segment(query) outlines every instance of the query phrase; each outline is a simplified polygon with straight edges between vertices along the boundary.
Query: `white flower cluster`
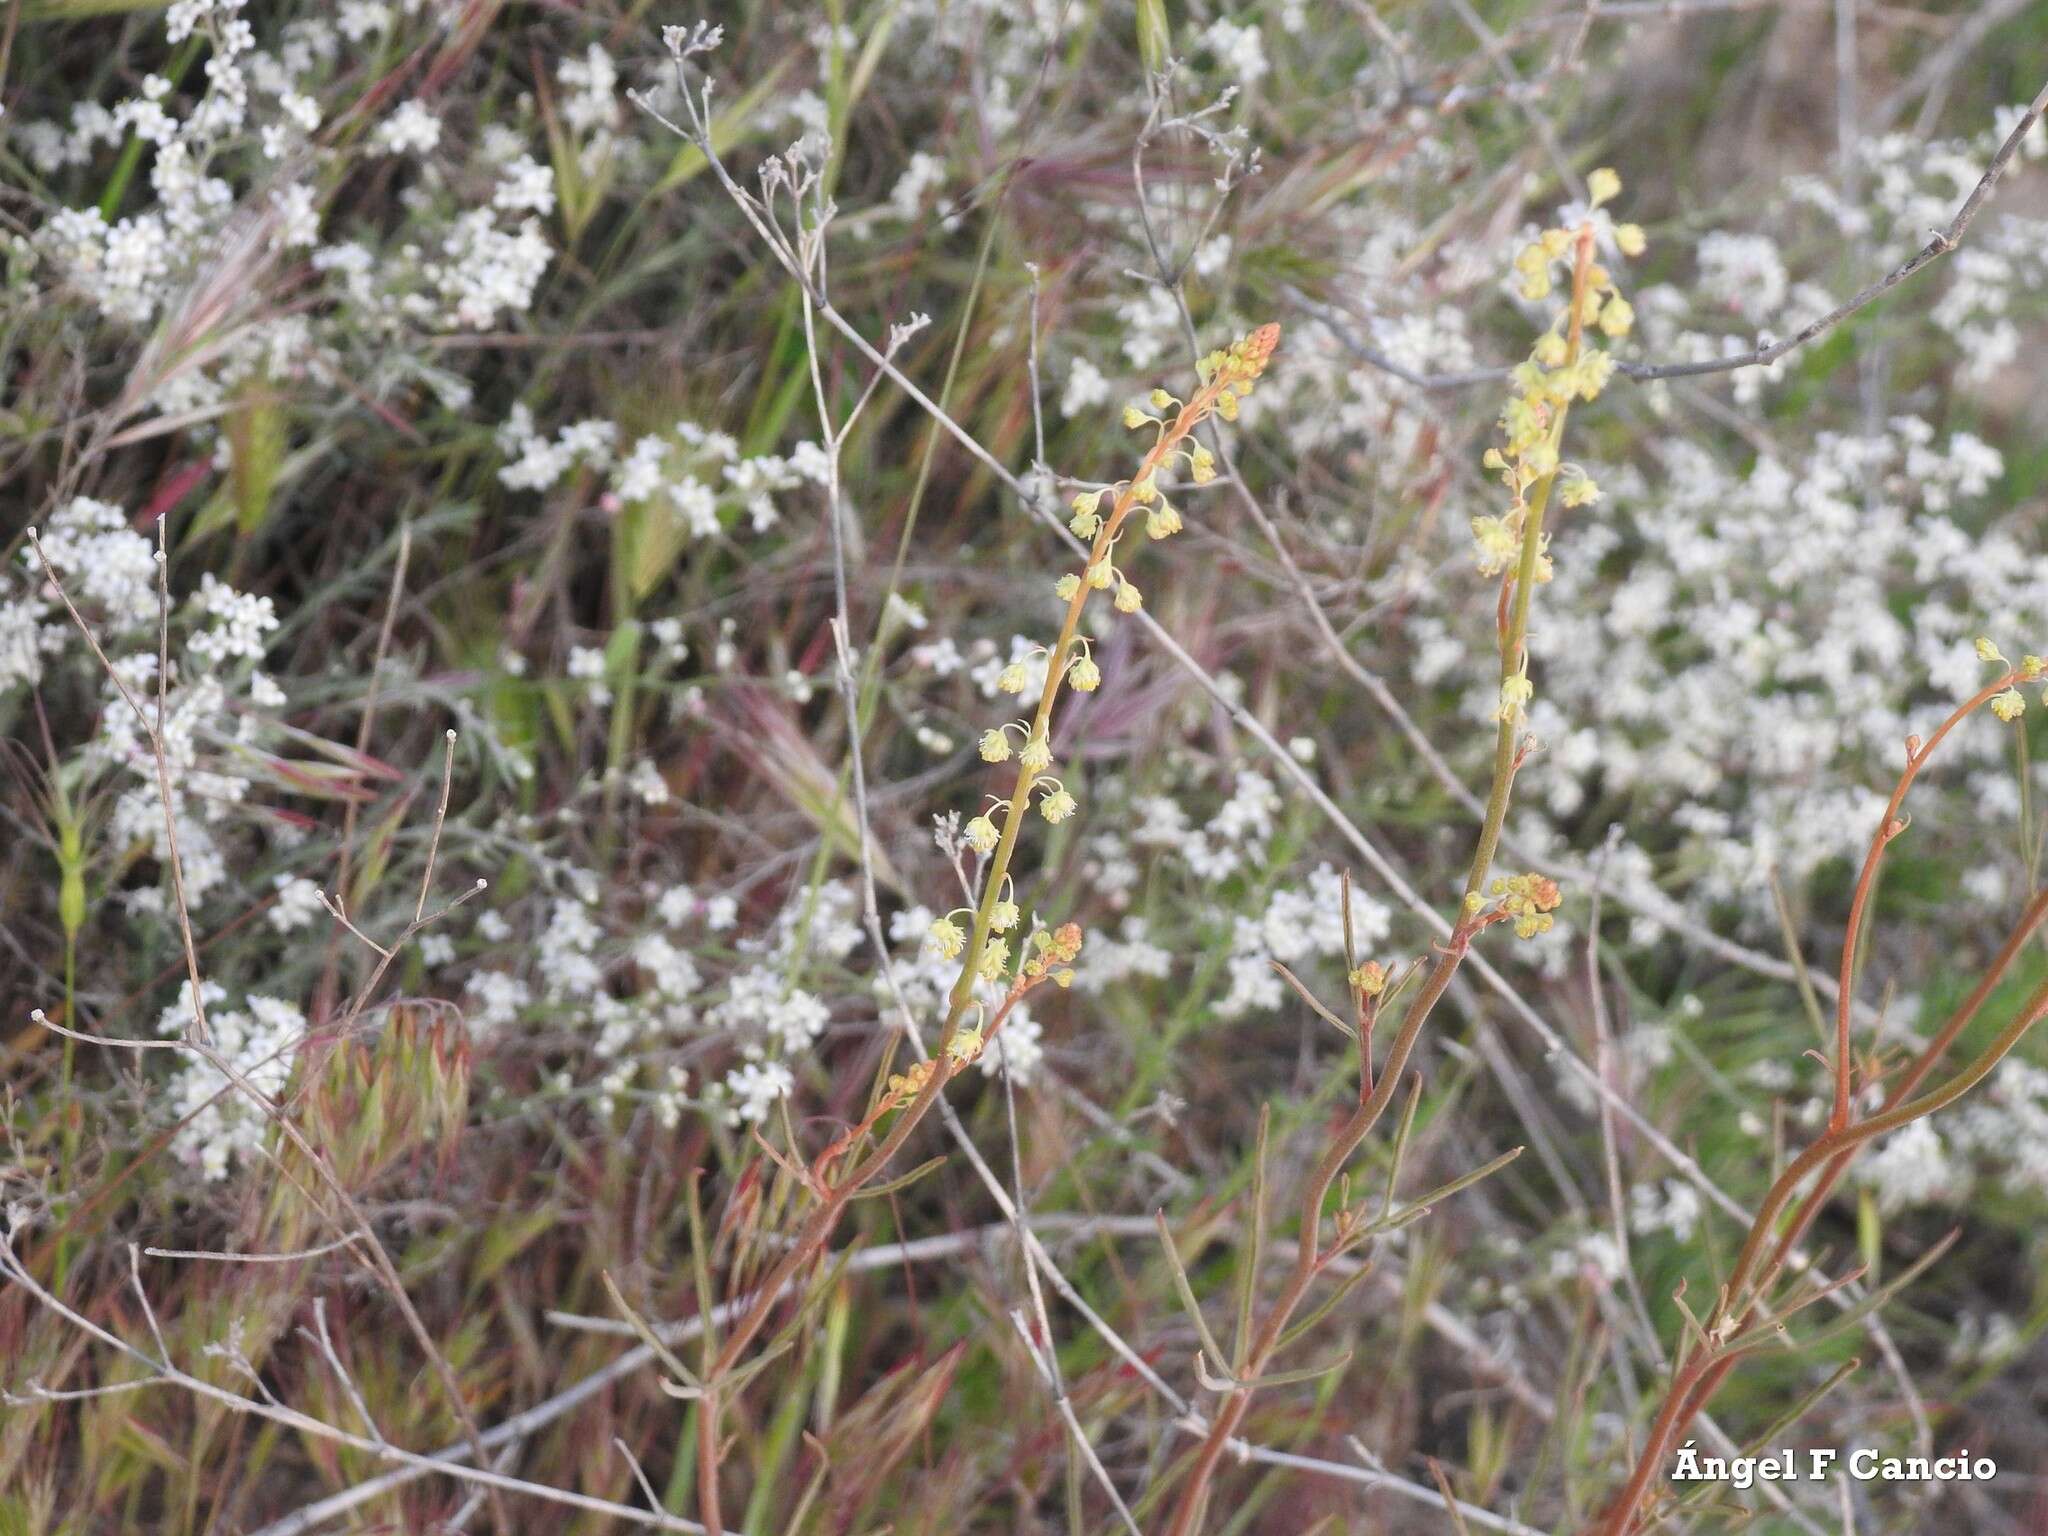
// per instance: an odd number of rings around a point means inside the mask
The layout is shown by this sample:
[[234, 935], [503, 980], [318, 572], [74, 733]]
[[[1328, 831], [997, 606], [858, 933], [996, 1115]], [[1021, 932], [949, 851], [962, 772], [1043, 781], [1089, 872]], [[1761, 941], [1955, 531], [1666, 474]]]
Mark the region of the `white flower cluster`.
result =
[[[269, 1116], [232, 1079], [209, 1063], [195, 1058], [179, 1071], [169, 1088], [165, 1112], [182, 1123], [172, 1144], [175, 1153], [209, 1180], [222, 1179], [235, 1165], [248, 1163], [260, 1150], [269, 1131]], [[247, 993], [238, 1008], [226, 1008], [230, 993], [209, 980], [200, 987], [208, 1033], [213, 1047], [244, 1081], [268, 1097], [275, 1098], [290, 1078], [298, 1044], [308, 1032], [308, 1020], [296, 1005], [275, 997]], [[192, 990], [186, 981], [177, 1000], [161, 1012], [157, 1032], [167, 1037], [185, 1037], [193, 1026]]]
[[587, 419], [562, 426], [551, 439], [539, 431], [528, 406], [516, 404], [496, 435], [507, 462], [499, 471], [500, 482], [514, 490], [541, 491], [554, 486], [575, 467], [588, 467], [607, 475], [606, 506], [612, 511], [644, 507], [661, 514], [665, 528], [684, 541], [716, 537], [730, 522], [722, 513], [743, 514], [757, 534], [775, 526], [781, 515], [775, 497], [804, 485], [823, 483], [826, 461], [816, 443], [801, 443], [788, 455], [743, 455], [733, 437], [680, 418], [664, 432], [641, 435], [623, 455], [618, 450], [622, 435], [616, 423]]
[[[219, 838], [251, 787], [242, 751], [254, 744], [285, 696], [272, 679], [255, 668], [279, 622], [269, 597], [242, 593], [205, 572], [199, 590], [177, 615], [182, 652], [173, 654], [165, 689], [162, 738], [187, 899], [196, 904], [228, 884], [228, 853]], [[19, 570], [0, 575], [0, 703], [14, 690], [39, 683], [58, 659], [96, 679], [106, 699], [89, 755], [94, 768], [125, 770], [111, 820], [111, 833], [121, 844], [146, 846], [168, 880], [171, 849], [155, 762], [141, 721], [102, 672], [47, 578], [33, 547], [21, 550]], [[153, 543], [132, 529], [122, 507], [79, 496], [60, 509], [39, 533], [39, 542], [63, 588], [99, 638], [116, 675], [155, 718], [159, 568]], [[164, 893], [161, 886], [126, 893], [139, 910], [156, 911]]]

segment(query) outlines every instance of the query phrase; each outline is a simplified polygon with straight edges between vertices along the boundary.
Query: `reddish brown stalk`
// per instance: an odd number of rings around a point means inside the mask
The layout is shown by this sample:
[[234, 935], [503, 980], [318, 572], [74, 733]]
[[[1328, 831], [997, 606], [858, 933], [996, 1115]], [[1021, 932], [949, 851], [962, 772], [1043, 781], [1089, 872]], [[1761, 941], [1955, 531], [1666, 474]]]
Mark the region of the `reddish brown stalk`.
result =
[[1908, 740], [1907, 766], [1897, 784], [1873, 838], [1853, 894], [1840, 965], [1836, 1030], [1835, 1097], [1828, 1128], [1836, 1132], [1848, 1125], [1851, 1106], [1850, 1038], [1854, 996], [1855, 960], [1860, 947], [1865, 908], [1874, 887], [1877, 871], [1888, 844], [1906, 828], [1897, 815], [1919, 772], [1942, 741], [1963, 719], [2016, 682], [2017, 674], [2010, 671], [1954, 710], [1923, 745], [1916, 737]]
[[[1763, 1303], [1852, 1161], [1869, 1142], [1944, 1108], [1982, 1080], [2048, 1010], [2048, 984], [2041, 987], [1985, 1051], [1942, 1086], [1917, 1098], [1912, 1097], [1962, 1034], [2048, 916], [2048, 891], [2037, 893], [1976, 985], [1888, 1090], [1881, 1110], [1863, 1122], [1849, 1123], [1849, 983], [1867, 904], [1885, 848], [1905, 829], [1899, 815], [1907, 791], [1942, 740], [1967, 717], [2017, 681], [2010, 671], [1958, 707], [1924, 743], [1909, 739], [1907, 761], [1864, 863], [1848, 919], [1841, 973], [1842, 995], [1837, 1019], [1836, 1104], [1827, 1129], [1779, 1174], [1759, 1207], [1707, 1328], [1709, 1340], [1738, 1337], [1757, 1320]], [[1713, 1398], [1745, 1353], [1704, 1344], [1677, 1371], [1628, 1481], [1593, 1528], [1601, 1536], [1626, 1536], [1640, 1528], [1645, 1504], [1655, 1494], [1662, 1460]], [[1780, 1232], [1772, 1229], [1808, 1176], [1815, 1179]]]

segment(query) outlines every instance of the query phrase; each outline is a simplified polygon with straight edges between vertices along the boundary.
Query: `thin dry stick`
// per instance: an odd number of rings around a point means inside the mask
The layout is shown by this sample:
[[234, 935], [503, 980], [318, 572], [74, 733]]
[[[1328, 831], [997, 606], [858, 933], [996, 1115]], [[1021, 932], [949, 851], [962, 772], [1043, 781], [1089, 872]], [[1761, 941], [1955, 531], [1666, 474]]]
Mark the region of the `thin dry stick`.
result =
[[[2027, 134], [2048, 110], [2048, 85], [2044, 85], [1998, 148], [1983, 175], [1946, 226], [1933, 232], [1928, 242], [1905, 261], [1793, 335], [1776, 341], [1761, 342], [1747, 351], [1696, 362], [1654, 363], [1617, 362], [1615, 372], [1637, 382], [1708, 375], [1754, 366], [1767, 366], [1823, 335], [1939, 259], [1956, 250]], [[1507, 379], [1510, 369], [1495, 368], [1427, 375], [1403, 365], [1351, 334], [1330, 309], [1292, 289], [1289, 295], [1304, 312], [1321, 321], [1346, 350], [1372, 366], [1424, 391], [1461, 389]]]
[[[702, 1531], [696, 1523], [658, 1511], [646, 1511], [598, 1498], [525, 1481], [468, 1465], [451, 1457], [427, 1457], [337, 1428], [309, 1415], [272, 1402], [244, 1397], [181, 1370], [166, 1357], [153, 1357], [75, 1311], [41, 1285], [15, 1255], [10, 1242], [0, 1236], [0, 1272], [55, 1315], [136, 1362], [150, 1373], [147, 1381], [121, 1384], [122, 1391], [164, 1384], [240, 1413], [262, 1418], [308, 1436], [353, 1449], [410, 1470], [414, 1476], [433, 1471], [482, 1486], [495, 1495], [513, 1492], [658, 1529], [693, 1533]], [[53, 1392], [31, 1382], [22, 1400], [72, 1401], [80, 1394]], [[299, 1532], [308, 1529], [311, 1522], [291, 1527]]]

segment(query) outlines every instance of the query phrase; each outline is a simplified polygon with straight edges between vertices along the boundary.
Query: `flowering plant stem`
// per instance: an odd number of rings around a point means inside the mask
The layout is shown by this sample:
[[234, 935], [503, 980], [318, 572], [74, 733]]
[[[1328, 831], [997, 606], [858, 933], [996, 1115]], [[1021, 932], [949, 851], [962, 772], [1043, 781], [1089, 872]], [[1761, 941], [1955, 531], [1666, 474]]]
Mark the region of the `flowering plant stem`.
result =
[[[1234, 1370], [1239, 1383], [1256, 1383], [1277, 1351], [1310, 1287], [1346, 1244], [1324, 1249], [1320, 1240], [1325, 1202], [1341, 1171], [1392, 1102], [1418, 1038], [1479, 932], [1498, 916], [1485, 910], [1484, 893], [1508, 810], [1514, 778], [1527, 753], [1517, 714], [1503, 709], [1498, 726], [1492, 781], [1458, 916], [1420, 988], [1406, 1008], [1383, 1065], [1356, 1108], [1337, 1129], [1311, 1175], [1301, 1201], [1296, 1258], [1281, 1289]], [[1500, 603], [1500, 677], [1503, 684], [1523, 673], [1533, 594], [1543, 553], [1545, 516], [1557, 473], [1554, 468], [1534, 481], [1527, 496], [1516, 568], [1503, 582]], [[1168, 1536], [1191, 1536], [1199, 1529], [1210, 1482], [1249, 1405], [1254, 1386], [1239, 1384], [1228, 1390], [1196, 1453], [1167, 1528]], [[1583, 339], [1582, 319], [1594, 249], [1591, 227], [1579, 231], [1574, 250], [1572, 315], [1563, 367], [1578, 363]], [[1550, 421], [1548, 439], [1553, 459], [1562, 439], [1568, 409], [1560, 403]]]
[[[1827, 1130], [1789, 1163], [1768, 1189], [1704, 1328], [1680, 1362], [1631, 1474], [1588, 1535], [1623, 1536], [1644, 1528], [1648, 1503], [1661, 1481], [1660, 1466], [1742, 1359], [1762, 1347], [1750, 1337], [1752, 1326], [1770, 1317], [1765, 1300], [1849, 1165], [1867, 1143], [1942, 1110], [1982, 1081], [2048, 1011], [2048, 982], [2036, 988], [1992, 1043], [1948, 1080], [1916, 1098], [1914, 1094], [1968, 1026], [2048, 915], [2048, 890], [2036, 894], [1996, 957], [1968, 995], [1889, 1088], [1880, 1111], [1861, 1121], [1851, 1120], [1854, 1099], [1849, 1042], [1850, 982], [1867, 904], [1884, 851], [1907, 827], [1900, 813], [1906, 794], [1939, 745], [1959, 724], [2030, 675], [2010, 670], [1953, 710], [1927, 740], [1908, 739], [1907, 760], [1866, 857], [1847, 918], [1837, 1028], [1836, 1097]], [[1818, 1174], [1780, 1231], [1778, 1224], [1803, 1182]]]
[[[766, 1326], [785, 1289], [826, 1247], [848, 1203], [889, 1164], [937, 1100], [945, 1085], [974, 1058], [956, 1049], [988, 948], [1019, 836], [1043, 770], [1021, 760], [1003, 826], [983, 876], [983, 886], [929, 1070], [895, 1080], [866, 1120], [818, 1157], [804, 1177], [818, 1202], [789, 1249], [755, 1290], [753, 1301], [713, 1353], [711, 1332], [706, 1333], [708, 1364], [694, 1394], [697, 1398], [699, 1519], [714, 1536], [724, 1530], [718, 1485], [720, 1401], [723, 1387]], [[1048, 740], [1052, 716], [1080, 636], [1080, 624], [1093, 588], [1089, 573], [1107, 569], [1117, 539], [1138, 507], [1158, 500], [1157, 477], [1174, 459], [1199, 424], [1218, 408], [1233, 409], [1236, 396], [1247, 393], [1277, 345], [1280, 328], [1270, 324], [1216, 355], [1204, 384], [1166, 420], [1131, 480], [1121, 485], [1095, 533], [1087, 563], [1075, 579], [1027, 739]], [[1052, 975], [1043, 959], [1024, 965], [988, 1024], [983, 1044], [1026, 992]], [[892, 1110], [901, 1111], [880, 1144], [835, 1178], [831, 1171], [847, 1151]], [[1079, 930], [1063, 929], [1049, 952], [1053, 960], [1071, 959], [1079, 944]]]

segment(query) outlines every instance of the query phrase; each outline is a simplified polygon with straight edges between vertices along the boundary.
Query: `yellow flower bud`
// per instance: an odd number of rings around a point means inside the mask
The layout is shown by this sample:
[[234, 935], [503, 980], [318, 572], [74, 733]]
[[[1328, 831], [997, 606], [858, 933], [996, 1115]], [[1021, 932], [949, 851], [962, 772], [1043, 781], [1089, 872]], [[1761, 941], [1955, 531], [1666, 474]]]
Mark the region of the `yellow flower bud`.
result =
[[1633, 222], [1615, 225], [1614, 233], [1616, 244], [1624, 255], [1632, 258], [1641, 256], [1646, 249], [1646, 236], [1641, 227]]
[[1072, 795], [1062, 788], [1044, 796], [1039, 803], [1040, 813], [1048, 823], [1057, 824], [1071, 817], [1077, 809], [1077, 803]]
[[1081, 692], [1093, 692], [1101, 685], [1101, 675], [1098, 665], [1086, 654], [1075, 659], [1069, 670], [1069, 680], [1074, 689]]
[[972, 819], [965, 828], [963, 835], [967, 845], [980, 855], [987, 855], [995, 849], [999, 840], [998, 831], [990, 818], [985, 815]]
[[1618, 195], [1622, 188], [1620, 176], [1611, 168], [1604, 167], [1595, 170], [1588, 176], [1587, 187], [1592, 207], [1598, 208]]
[[1008, 759], [1011, 752], [1006, 732], [1002, 729], [992, 728], [982, 733], [979, 743], [980, 756], [985, 762], [1000, 763]]
[[1379, 962], [1367, 962], [1350, 974], [1349, 980], [1354, 988], [1366, 997], [1379, 997], [1385, 992], [1388, 982], [1386, 969]]
[[1138, 588], [1128, 581], [1123, 581], [1117, 587], [1114, 599], [1114, 606], [1120, 613], [1131, 614], [1138, 612], [1142, 607], [1142, 596]]
[[1495, 714], [1495, 720], [1511, 724], [1519, 721], [1524, 717], [1526, 704], [1533, 698], [1533, 685], [1526, 676], [1518, 675], [1506, 679], [1501, 683], [1499, 705]]
[[[1009, 947], [1006, 940], [992, 939], [984, 948], [976, 971], [983, 981], [995, 982], [1005, 973], [1009, 963]], [[982, 1039], [978, 1033], [970, 1034], [964, 1031], [954, 1042], [953, 1051], [959, 1051], [964, 1041], [971, 1041], [972, 1054], [961, 1058], [967, 1062], [979, 1055]]]
[[1557, 486], [1563, 506], [1574, 507], [1590, 504], [1598, 500], [1600, 494], [1597, 484], [1578, 466], [1569, 466], [1561, 472]]

